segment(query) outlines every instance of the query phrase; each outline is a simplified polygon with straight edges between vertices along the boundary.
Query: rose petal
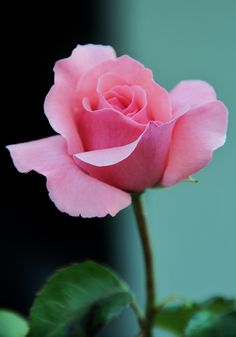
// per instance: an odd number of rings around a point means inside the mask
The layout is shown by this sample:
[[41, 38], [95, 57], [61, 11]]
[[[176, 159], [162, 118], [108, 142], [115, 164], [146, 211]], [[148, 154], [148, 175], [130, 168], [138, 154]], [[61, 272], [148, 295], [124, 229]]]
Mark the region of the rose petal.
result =
[[108, 185], [89, 176], [79, 169], [71, 157], [67, 153], [66, 144], [64, 140], [60, 135], [47, 138], [22, 144], [11, 145], [7, 147], [9, 149], [15, 165], [18, 170], [25, 173], [34, 170], [47, 177], [47, 186], [50, 197], [60, 211], [65, 212], [73, 216], [92, 217], [102, 217], [108, 214], [114, 216], [122, 209], [126, 207], [131, 203], [131, 199], [130, 195], [114, 187]]
[[114, 49], [109, 46], [88, 44], [86, 45], [78, 45], [73, 51], [70, 57], [57, 61], [54, 67], [55, 77], [55, 84], [64, 84], [76, 87], [78, 81], [82, 75], [84, 73], [98, 64], [110, 59], [115, 59], [116, 55]]
[[137, 140], [129, 144], [123, 146], [104, 149], [79, 153], [74, 155], [74, 157], [80, 160], [85, 163], [93, 165], [97, 167], [101, 167], [110, 166], [118, 163], [122, 161], [128, 157], [134, 151], [142, 137], [143, 137], [143, 133]]
[[132, 120], [132, 119], [113, 109], [105, 108], [107, 109], [97, 110], [98, 111], [89, 110], [88, 102], [84, 101], [84, 112], [80, 116], [80, 118], [77, 122], [79, 133], [83, 142], [84, 147], [86, 152], [87, 151], [108, 148], [112, 147], [125, 145], [134, 141], [141, 135], [145, 128], [145, 126]]
[[68, 148], [68, 152], [71, 154], [75, 153], [79, 151], [83, 148], [81, 138], [77, 129], [75, 120], [74, 99], [74, 92], [72, 88], [57, 85], [53, 85], [46, 97], [44, 106], [46, 114], [52, 127], [53, 127], [55, 131], [59, 133], [67, 140]]
[[140, 87], [138, 86], [133, 86], [134, 93], [135, 93], [133, 101], [136, 106], [136, 110], [133, 114], [132, 112], [128, 114], [128, 116], [133, 118], [133, 120], [143, 124], [148, 124], [150, 116], [148, 114], [148, 107], [147, 109], [148, 104], [147, 99], [147, 95], [145, 91]]
[[170, 93], [171, 98], [174, 111], [181, 109], [181, 107], [188, 105], [192, 108], [216, 100], [216, 94], [214, 89], [211, 85], [204, 81], [198, 80], [185, 80], [187, 81], [182, 81], [178, 84], [176, 86]]
[[97, 86], [96, 90], [99, 96], [98, 105], [97, 103], [96, 109], [102, 109], [106, 107], [115, 109], [123, 112], [121, 113], [126, 114], [125, 111], [132, 101], [133, 91], [130, 86], [126, 84], [126, 81], [116, 74], [110, 73], [105, 73], [104, 75], [100, 76], [97, 82]]
[[124, 79], [119, 75], [110, 71], [112, 72], [107, 72], [102, 75], [98, 78], [96, 89], [97, 92], [101, 94], [103, 94], [114, 87], [115, 86], [121, 85], [125, 85], [127, 84], [125, 79]]
[[159, 181], [165, 168], [171, 136], [171, 134], [175, 121], [160, 126], [153, 122], [150, 122], [141, 136], [132, 143], [121, 147], [82, 153], [77, 154], [76, 157], [80, 166], [91, 175], [107, 183], [127, 191], [141, 191], [147, 187], [153, 185]]
[[165, 186], [172, 185], [186, 178], [203, 168], [212, 158], [213, 151], [224, 144], [226, 136], [227, 122], [227, 110], [223, 103], [219, 101], [215, 101], [192, 109], [184, 115], [178, 119], [173, 132], [172, 140], [168, 163], [161, 183]]
[[[117, 84], [119, 85], [123, 78], [124, 83], [131, 86], [136, 85], [141, 86], [146, 92], [147, 96], [149, 119], [164, 122], [171, 120], [171, 104], [168, 92], [153, 80], [152, 72], [140, 63], [128, 56], [124, 55], [114, 60], [109, 60], [102, 63], [90, 70], [82, 76], [78, 84], [77, 91], [80, 96], [89, 98], [93, 106], [97, 106], [99, 99], [95, 95], [98, 81], [100, 77], [107, 73], [112, 73], [117, 75], [119, 79]], [[113, 85], [115, 85], [113, 74]], [[105, 85], [103, 82], [103, 88]], [[109, 80], [108, 87], [110, 84]]]
[[133, 102], [135, 105], [134, 99], [134, 95], [133, 91], [130, 86], [124, 85], [121, 86], [117, 85], [110, 90], [101, 95], [99, 107], [102, 109], [106, 107], [114, 109], [122, 113], [122, 114], [126, 114], [130, 112], [128, 111], [134, 107], [130, 107], [130, 106]]
[[75, 108], [75, 101], [76, 97], [75, 90], [78, 81], [84, 72], [98, 64], [106, 60], [115, 58], [115, 52], [110, 46], [104, 46], [87, 45], [83, 46], [78, 46], [72, 53], [71, 57], [56, 62], [54, 69], [55, 75], [55, 84], [51, 89], [46, 97], [44, 105], [45, 113], [51, 125], [55, 131], [63, 136], [67, 140], [69, 153], [73, 153], [78, 152], [82, 145], [81, 140], [76, 127], [75, 119], [77, 112]]
[[[97, 91], [100, 94], [99, 101], [97, 108], [100, 109], [107, 107], [115, 109], [123, 114], [133, 118], [136, 121], [143, 124], [147, 124], [150, 120], [147, 110], [147, 95], [145, 90], [141, 86], [135, 85], [128, 85], [124, 82], [122, 85], [122, 80], [116, 75], [109, 73], [105, 75], [100, 77], [98, 81]], [[114, 83], [111, 82], [114, 81]]]

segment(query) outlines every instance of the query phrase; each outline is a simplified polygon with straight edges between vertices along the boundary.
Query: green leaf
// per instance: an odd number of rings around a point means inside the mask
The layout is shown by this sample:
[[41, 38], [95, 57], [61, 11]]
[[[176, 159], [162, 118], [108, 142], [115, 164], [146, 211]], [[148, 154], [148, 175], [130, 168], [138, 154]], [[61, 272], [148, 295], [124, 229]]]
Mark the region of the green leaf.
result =
[[25, 337], [28, 331], [28, 324], [26, 320], [24, 318], [17, 314], [8, 310], [6, 310], [0, 309], [0, 337]]
[[109, 296], [109, 298], [106, 298], [93, 306], [87, 318], [87, 329], [86, 331], [88, 336], [94, 336], [103, 326], [105, 324], [111, 320], [129, 303], [130, 303], [131, 298], [129, 293], [122, 292]]
[[122, 309], [133, 301], [133, 297], [127, 285], [114, 273], [107, 268], [93, 262], [88, 261], [82, 263], [76, 264], [58, 271], [49, 279], [47, 283], [38, 295], [32, 307], [30, 330], [28, 337], [92, 337], [106, 324], [117, 315]]
[[218, 321], [218, 328], [221, 334], [220, 333], [220, 337], [235, 337], [236, 335], [236, 310], [231, 311], [233, 312], [229, 312], [224, 315], [222, 315]]
[[217, 314], [209, 312], [210, 311], [201, 311], [196, 314], [193, 317], [189, 322], [185, 330], [185, 334], [183, 334], [187, 337], [212, 337], [210, 336], [217, 337], [217, 335], [218, 337], [216, 324], [217, 320]]
[[170, 331], [174, 333], [178, 336], [185, 336], [184, 331], [192, 317], [200, 311], [206, 311], [210, 313], [223, 313], [229, 311], [233, 309], [235, 305], [235, 300], [222, 298], [223, 297], [216, 297], [209, 300], [199, 303], [173, 305], [165, 307], [157, 314], [155, 322], [156, 326]]
[[193, 314], [197, 312], [198, 308], [199, 307], [195, 304], [190, 305], [192, 306], [179, 305], [169, 306], [165, 308], [160, 312], [157, 314], [155, 322], [156, 326], [165, 329], [174, 333], [178, 336], [183, 336], [184, 329], [189, 321]]
[[225, 314], [220, 314], [214, 313], [207, 311], [201, 311], [195, 315], [190, 321], [185, 331], [185, 336], [188, 337], [236, 337], [236, 311], [229, 312]]

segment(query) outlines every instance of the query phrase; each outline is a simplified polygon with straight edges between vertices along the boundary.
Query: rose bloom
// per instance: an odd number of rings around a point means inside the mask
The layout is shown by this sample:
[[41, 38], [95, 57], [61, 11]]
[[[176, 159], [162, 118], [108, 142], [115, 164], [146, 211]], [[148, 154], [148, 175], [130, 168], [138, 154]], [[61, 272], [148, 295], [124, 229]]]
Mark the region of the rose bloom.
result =
[[131, 192], [139, 192], [158, 183], [164, 186], [174, 185], [201, 169], [211, 160], [213, 151], [225, 143], [227, 124], [227, 109], [217, 98], [214, 90], [208, 83], [198, 80], [181, 81], [172, 91], [168, 92], [153, 80], [152, 72], [140, 63], [128, 56], [116, 57], [114, 50], [110, 46], [92, 45], [79, 46], [72, 51], [71, 57], [56, 62], [54, 69], [55, 75], [55, 83], [50, 90], [45, 101], [45, 113], [52, 127], [59, 135], [25, 143], [8, 146], [15, 165], [18, 170], [25, 173], [33, 170], [45, 176], [50, 197], [60, 211], [68, 213], [73, 216], [91, 217], [95, 216], [102, 217], [108, 214], [114, 215], [131, 203]]

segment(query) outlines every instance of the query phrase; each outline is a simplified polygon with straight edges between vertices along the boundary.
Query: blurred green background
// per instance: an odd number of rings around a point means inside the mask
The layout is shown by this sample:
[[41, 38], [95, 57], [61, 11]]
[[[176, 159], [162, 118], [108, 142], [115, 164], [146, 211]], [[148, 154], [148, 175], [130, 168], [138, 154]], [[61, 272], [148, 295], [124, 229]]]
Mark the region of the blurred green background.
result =
[[[235, 183], [236, 161], [235, 155], [236, 139], [236, 1], [232, 0], [121, 0], [107, 2], [107, 28], [109, 32], [108, 42], [116, 48], [118, 55], [129, 54], [153, 70], [156, 81], [169, 90], [183, 79], [199, 79], [206, 80], [214, 86], [220, 99], [226, 104], [230, 112], [229, 130], [226, 145], [215, 153], [213, 161], [202, 171], [194, 176], [201, 181], [197, 184], [182, 183], [173, 188], [162, 190], [149, 190], [145, 195], [145, 200], [154, 251], [159, 300], [169, 295], [182, 295], [192, 299], [202, 299], [214, 295], [236, 296], [236, 258]], [[143, 269], [142, 258], [131, 207], [119, 214], [114, 223], [116, 262], [117, 268], [130, 283], [138, 295], [140, 302], [144, 301], [143, 286]], [[123, 327], [123, 336], [130, 335], [127, 331], [130, 317], [125, 313]], [[170, 336], [163, 332], [157, 332], [157, 336]], [[133, 323], [133, 332], [137, 329]]]

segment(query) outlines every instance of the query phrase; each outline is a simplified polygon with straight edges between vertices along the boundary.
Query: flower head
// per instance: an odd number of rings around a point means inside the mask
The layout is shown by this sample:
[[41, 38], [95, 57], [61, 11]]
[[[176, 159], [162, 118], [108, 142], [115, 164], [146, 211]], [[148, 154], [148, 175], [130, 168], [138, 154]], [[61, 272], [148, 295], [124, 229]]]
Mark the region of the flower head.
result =
[[31, 142], [8, 146], [17, 169], [21, 172], [35, 171], [46, 176], [49, 195], [59, 209], [72, 215], [87, 217], [113, 215], [130, 204], [131, 200], [130, 192], [138, 192], [159, 183], [166, 187], [175, 184], [201, 169], [211, 160], [213, 151], [224, 144], [227, 126], [227, 110], [223, 103], [217, 100], [214, 89], [207, 82], [196, 80], [181, 82], [169, 93], [153, 80], [152, 72], [140, 63], [126, 55], [117, 58], [113, 49], [109, 46], [93, 45], [77, 46], [69, 58], [58, 61], [55, 65], [55, 83], [50, 90], [45, 101], [45, 112], [52, 127], [59, 135]]

